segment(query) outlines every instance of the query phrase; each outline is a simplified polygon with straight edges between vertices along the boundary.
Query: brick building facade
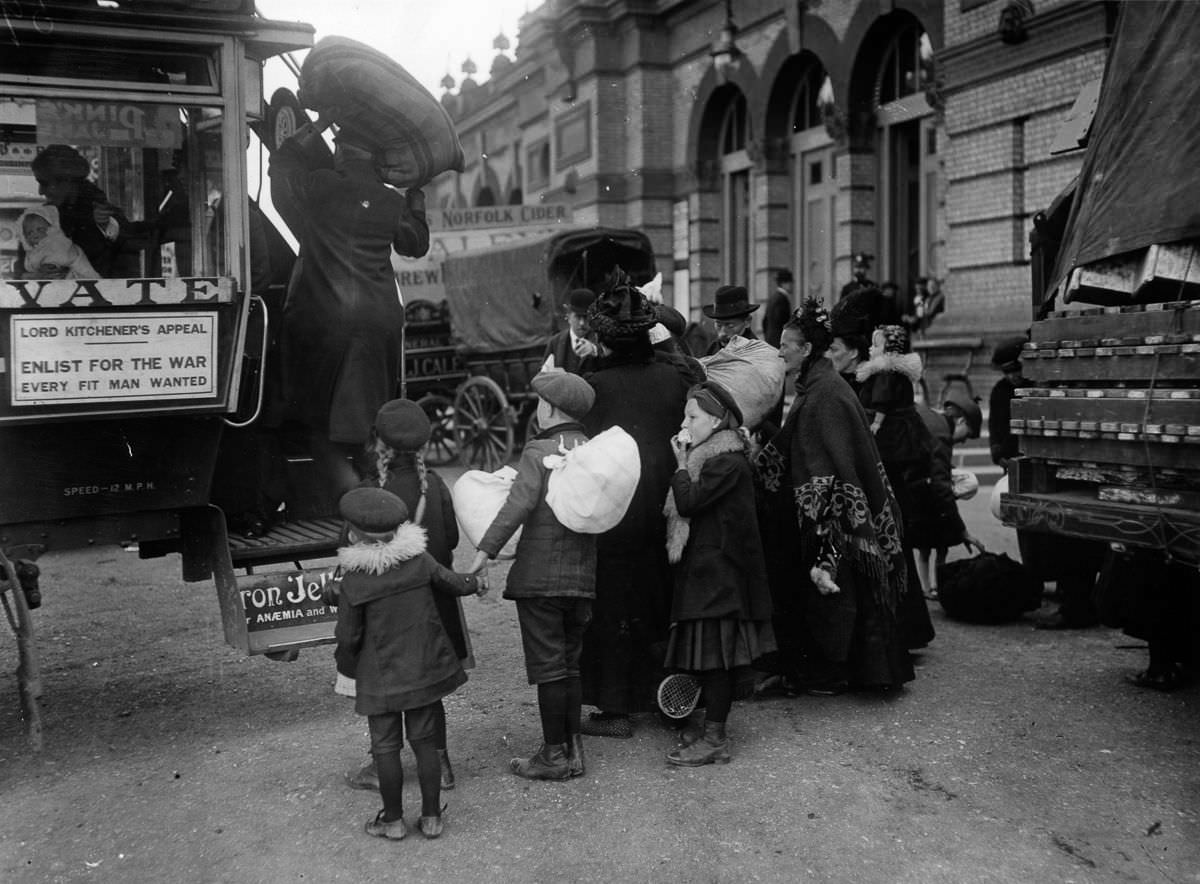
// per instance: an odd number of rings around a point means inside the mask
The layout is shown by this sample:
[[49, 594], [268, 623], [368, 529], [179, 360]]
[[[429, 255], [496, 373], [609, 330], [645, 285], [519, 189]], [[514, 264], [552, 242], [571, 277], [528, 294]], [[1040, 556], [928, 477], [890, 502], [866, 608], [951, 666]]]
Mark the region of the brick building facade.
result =
[[[461, 85], [447, 77], [443, 99], [458, 127], [468, 158], [464, 173], [448, 173], [429, 186], [430, 204], [451, 207], [547, 202], [572, 204], [575, 222], [641, 228], [652, 238], [664, 275], [664, 299], [695, 320], [719, 284], [737, 282], [765, 301], [778, 270], [792, 270], [798, 291], [834, 300], [858, 251], [874, 255], [873, 278], [895, 280], [907, 290], [918, 275], [937, 276], [947, 294], [947, 311], [930, 330], [929, 339], [984, 353], [995, 338], [1028, 326], [1030, 298], [1028, 233], [1034, 213], [1046, 207], [1078, 171], [1080, 152], [1052, 156], [1050, 146], [1082, 86], [1101, 75], [1114, 17], [1112, 4], [1087, 0], [549, 0], [523, 17], [514, 59], [500, 51], [485, 83], [476, 84], [471, 63]], [[731, 36], [734, 52], [724, 59], [715, 51]]]

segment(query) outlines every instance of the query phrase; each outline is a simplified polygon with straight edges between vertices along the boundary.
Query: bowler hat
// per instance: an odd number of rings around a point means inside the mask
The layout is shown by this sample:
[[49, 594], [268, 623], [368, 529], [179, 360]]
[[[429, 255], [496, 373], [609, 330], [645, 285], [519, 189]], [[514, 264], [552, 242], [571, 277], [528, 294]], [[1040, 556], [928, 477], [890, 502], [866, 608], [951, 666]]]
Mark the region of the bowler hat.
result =
[[431, 434], [431, 422], [421, 407], [411, 400], [405, 399], [394, 399], [380, 407], [375, 420], [375, 431], [379, 440], [395, 449], [403, 451], [416, 451], [429, 441]]
[[969, 438], [977, 438], [981, 435], [982, 421], [982, 412], [977, 400], [968, 394], [967, 390], [957, 387], [952, 389], [945, 394], [943, 406], [954, 405], [962, 412], [969, 428]]
[[743, 286], [733, 285], [721, 286], [716, 290], [713, 305], [705, 305], [702, 309], [703, 314], [710, 319], [731, 319], [747, 316], [759, 309], [760, 304], [749, 304], [747, 289]]
[[394, 494], [379, 487], [359, 487], [346, 492], [339, 500], [339, 513], [351, 526], [360, 531], [372, 534], [380, 534], [393, 531], [409, 517], [408, 509], [402, 500]]
[[993, 366], [1002, 371], [1014, 371], [1020, 368], [1020, 359], [1022, 350], [1027, 340], [1024, 336], [1007, 338], [996, 345], [991, 361]]
[[578, 375], [559, 370], [542, 372], [532, 378], [531, 387], [539, 397], [573, 418], [581, 419], [590, 411], [595, 399], [595, 392], [591, 385]]
[[595, 300], [596, 296], [592, 290], [587, 288], [578, 288], [570, 291], [567, 297], [567, 308], [569, 312], [581, 316], [586, 316], [588, 309]]

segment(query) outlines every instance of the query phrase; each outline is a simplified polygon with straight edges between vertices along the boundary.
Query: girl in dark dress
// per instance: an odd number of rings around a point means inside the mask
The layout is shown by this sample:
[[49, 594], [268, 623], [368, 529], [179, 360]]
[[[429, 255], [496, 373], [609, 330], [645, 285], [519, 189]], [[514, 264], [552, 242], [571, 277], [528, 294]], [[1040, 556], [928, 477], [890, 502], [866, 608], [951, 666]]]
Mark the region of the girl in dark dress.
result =
[[749, 437], [738, 431], [743, 417], [730, 392], [711, 380], [691, 388], [680, 433], [670, 441], [678, 464], [667, 500], [669, 555], [676, 569], [666, 667], [692, 673], [700, 679], [705, 700], [704, 729], [685, 728], [679, 747], [667, 754], [667, 762], [687, 767], [730, 761], [726, 728], [734, 691], [734, 670], [744, 669], [774, 647], [765, 563], [755, 512], [753, 475], [747, 456]]

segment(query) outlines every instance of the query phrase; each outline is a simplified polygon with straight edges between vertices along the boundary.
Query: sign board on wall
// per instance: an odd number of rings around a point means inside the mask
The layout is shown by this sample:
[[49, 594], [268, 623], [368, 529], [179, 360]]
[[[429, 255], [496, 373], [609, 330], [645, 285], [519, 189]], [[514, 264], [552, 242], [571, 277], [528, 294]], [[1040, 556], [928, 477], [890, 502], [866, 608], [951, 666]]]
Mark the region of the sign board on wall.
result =
[[20, 315], [10, 316], [11, 364], [11, 402], [13, 406], [202, 398], [217, 396], [217, 315], [211, 312], [170, 313], [72, 314]]
[[392, 262], [397, 281], [406, 302], [424, 299], [438, 304], [446, 298], [442, 276], [442, 263], [449, 253], [478, 249], [527, 237], [545, 235], [570, 226], [573, 221], [573, 209], [566, 204], [543, 204], [538, 205], [519, 205], [458, 209], [430, 209], [427, 214], [430, 230], [430, 248], [427, 256], [417, 259], [403, 257], [393, 253]]

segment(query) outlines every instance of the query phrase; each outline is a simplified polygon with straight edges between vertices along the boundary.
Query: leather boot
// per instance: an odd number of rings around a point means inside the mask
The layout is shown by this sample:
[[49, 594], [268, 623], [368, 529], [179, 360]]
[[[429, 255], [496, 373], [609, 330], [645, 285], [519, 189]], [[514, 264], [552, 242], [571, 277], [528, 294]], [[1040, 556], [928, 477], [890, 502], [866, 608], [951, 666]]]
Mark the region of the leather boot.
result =
[[669, 763], [680, 766], [700, 766], [708, 764], [727, 764], [731, 759], [728, 749], [728, 742], [725, 723], [717, 723], [705, 721], [702, 735], [700, 739], [688, 746], [682, 746], [668, 753], [667, 758]]
[[569, 777], [578, 777], [585, 774], [585, 761], [582, 734], [570, 734], [566, 749], [569, 773]]
[[679, 731], [677, 747], [680, 748], [691, 746], [703, 737], [703, 726], [690, 722]]
[[542, 744], [538, 752], [528, 759], [513, 758], [510, 762], [510, 768], [514, 774], [527, 779], [542, 780], [562, 780], [570, 777], [570, 770], [566, 754], [566, 744]]
[[455, 788], [456, 782], [447, 749], [438, 749], [437, 753], [439, 761], [441, 774], [441, 790], [451, 790]]

